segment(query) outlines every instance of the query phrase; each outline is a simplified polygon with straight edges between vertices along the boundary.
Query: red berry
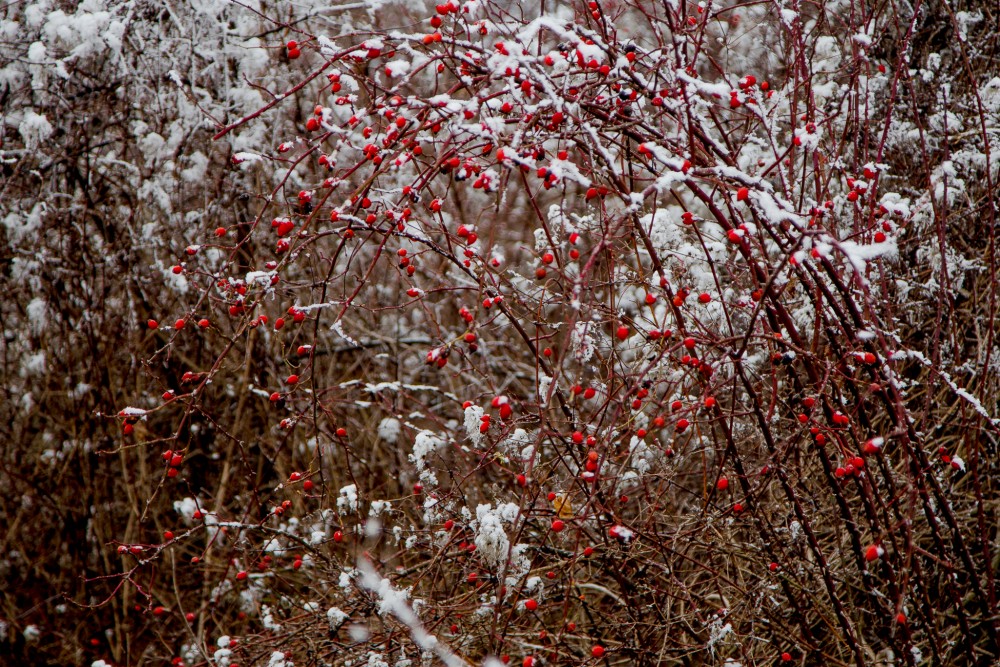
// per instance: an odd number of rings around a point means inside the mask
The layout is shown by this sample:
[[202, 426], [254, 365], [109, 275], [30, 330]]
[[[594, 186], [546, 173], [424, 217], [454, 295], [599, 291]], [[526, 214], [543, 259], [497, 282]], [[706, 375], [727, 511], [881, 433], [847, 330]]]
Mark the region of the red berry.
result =
[[872, 455], [877, 453], [881, 450], [883, 442], [881, 438], [874, 438], [876, 439], [871, 439], [865, 442], [863, 446], [863, 451], [865, 454]]
[[616, 334], [618, 339], [623, 341], [627, 339], [629, 335], [629, 327], [622, 325], [618, 327]]
[[530, 611], [535, 611], [538, 607], [538, 602], [534, 599], [528, 599], [525, 603], [525, 608]]
[[594, 658], [600, 658], [604, 656], [605, 650], [603, 646], [599, 645], [595, 645], [592, 649], [591, 653]]
[[728, 490], [729, 483], [728, 479], [724, 476], [719, 478], [716, 485], [718, 490], [723, 491]]
[[557, 519], [552, 522], [551, 526], [554, 533], [555, 532], [560, 532], [564, 530], [566, 524], [561, 520]]

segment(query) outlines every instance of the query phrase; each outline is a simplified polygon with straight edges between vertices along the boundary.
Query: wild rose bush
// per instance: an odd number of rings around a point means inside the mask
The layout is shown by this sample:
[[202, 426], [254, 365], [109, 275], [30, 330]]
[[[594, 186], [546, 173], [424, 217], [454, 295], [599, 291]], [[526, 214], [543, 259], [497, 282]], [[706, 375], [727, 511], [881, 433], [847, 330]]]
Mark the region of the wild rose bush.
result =
[[994, 196], [1000, 81], [990, 73], [995, 16], [957, 5], [725, 5], [645, 2], [378, 4], [201, 3], [182, 7], [92, 0], [72, 7], [49, 2], [7, 5], [0, 31], [13, 58], [5, 68], [4, 234], [13, 299], [3, 304], [7, 447], [3, 464], [5, 639], [15, 657], [93, 664], [525, 664], [994, 664], [997, 654]]

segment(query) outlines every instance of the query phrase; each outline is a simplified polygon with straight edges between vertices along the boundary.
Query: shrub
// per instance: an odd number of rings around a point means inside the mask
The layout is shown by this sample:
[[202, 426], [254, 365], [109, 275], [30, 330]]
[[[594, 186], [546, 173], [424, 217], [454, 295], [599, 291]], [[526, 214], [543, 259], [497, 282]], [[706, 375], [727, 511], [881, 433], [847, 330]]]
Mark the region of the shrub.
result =
[[453, 1], [439, 6], [205, 3], [197, 8], [96, 1], [60, 10], [51, 2], [9, 6], [1, 29], [15, 57], [2, 73], [11, 95], [4, 136], [6, 273], [16, 297], [4, 304], [4, 407], [11, 445], [4, 453], [6, 636], [14, 654], [61, 662], [236, 664], [586, 663], [653, 664], [992, 664], [997, 657], [994, 180], [1000, 80], [987, 78], [994, 49], [988, 14], [951, 5], [691, 5], [640, 0], [562, 4]]

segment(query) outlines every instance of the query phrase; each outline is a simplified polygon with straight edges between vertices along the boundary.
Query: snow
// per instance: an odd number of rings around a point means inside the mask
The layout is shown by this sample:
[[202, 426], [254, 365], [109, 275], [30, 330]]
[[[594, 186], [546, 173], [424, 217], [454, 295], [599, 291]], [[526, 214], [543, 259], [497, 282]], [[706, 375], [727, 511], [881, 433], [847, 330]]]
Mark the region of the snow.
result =
[[330, 329], [336, 333], [346, 342], [355, 347], [361, 347], [361, 344], [355, 339], [350, 336], [344, 331], [342, 319], [338, 319], [331, 325]]
[[425, 630], [417, 615], [408, 603], [409, 591], [396, 589], [390, 580], [379, 576], [367, 561], [362, 560], [361, 565], [361, 573], [360, 584], [367, 590], [373, 593], [378, 600], [377, 611], [382, 616], [393, 615], [408, 628], [415, 643], [424, 650], [431, 651], [448, 667], [470, 667], [467, 662], [456, 654], [442, 642]]
[[27, 54], [28, 60], [35, 63], [43, 62], [47, 56], [47, 51], [44, 43], [40, 41], [36, 41], [30, 45]]
[[335, 631], [343, 625], [349, 617], [349, 615], [337, 607], [331, 607], [327, 610], [326, 614], [330, 627], [331, 631]]
[[233, 154], [232, 161], [236, 164], [244, 165], [245, 166], [264, 159], [263, 155], [247, 151], [238, 151]]
[[883, 257], [891, 259], [898, 256], [898, 247], [894, 238], [890, 237], [884, 242], [863, 244], [855, 241], [830, 242], [841, 251], [857, 275], [863, 279], [868, 262]]
[[341, 487], [337, 501], [338, 510], [345, 511], [356, 512], [358, 509], [358, 494], [356, 485], [352, 484]]
[[539, 403], [543, 407], [547, 405], [549, 396], [550, 395], [553, 378], [543, 373], [539, 376], [538, 385], [538, 392], [537, 392]]
[[199, 508], [198, 503], [192, 497], [185, 497], [184, 499], [174, 502], [173, 507], [176, 512], [181, 515], [185, 522], [190, 526], [193, 521], [194, 514]]
[[477, 531], [475, 539], [478, 554], [485, 562], [493, 567], [498, 568], [506, 561], [510, 546], [510, 542], [503, 526], [504, 521], [501, 509], [494, 510], [490, 504], [482, 504], [477, 507], [476, 513], [477, 521]]
[[794, 542], [800, 538], [802, 534], [802, 526], [797, 520], [793, 520], [789, 526], [789, 531], [790, 539]]
[[369, 517], [378, 517], [391, 508], [391, 504], [389, 501], [381, 500], [376, 500], [371, 502], [369, 513]]
[[51, 137], [55, 131], [51, 124], [45, 115], [36, 113], [31, 110], [27, 110], [24, 114], [18, 125], [18, 131], [28, 149], [33, 149], [37, 148]]
[[481, 418], [484, 414], [484, 410], [479, 406], [475, 405], [471, 405], [464, 410], [464, 427], [467, 437], [472, 441], [475, 446], [479, 447], [486, 436], [480, 432], [480, 427], [482, 423]]
[[715, 618], [710, 626], [710, 635], [706, 647], [713, 655], [717, 645], [723, 642], [734, 631], [730, 623], [724, 623], [722, 618]]
[[262, 626], [267, 630], [271, 632], [277, 633], [282, 630], [282, 625], [275, 621], [272, 610], [269, 605], [262, 605], [260, 617]]
[[915, 359], [932, 370], [932, 372], [942, 379], [953, 392], [968, 403], [979, 414], [995, 426], [1000, 426], [1000, 419], [992, 417], [981, 401], [965, 389], [958, 386], [949, 373], [934, 366], [924, 354], [915, 350], [904, 350], [900, 349], [893, 353], [891, 359], [896, 360], [908, 358]]
[[573, 332], [571, 338], [571, 348], [577, 361], [584, 363], [588, 362], [593, 356], [596, 350], [593, 338], [589, 333], [590, 325], [586, 322], [577, 322], [574, 326]]
[[380, 439], [390, 444], [394, 444], [398, 442], [401, 432], [402, 426], [399, 420], [393, 417], [385, 417], [380, 422], [378, 428], [378, 435]]
[[954, 16], [955, 23], [957, 24], [959, 38], [964, 42], [968, 41], [968, 32], [970, 27], [974, 26], [983, 21], [983, 14], [979, 9], [974, 12], [960, 11], [955, 13]]
[[398, 59], [386, 63], [385, 67], [388, 74], [394, 78], [403, 76], [409, 72], [411, 67], [411, 63], [407, 61]]
[[443, 447], [447, 442], [437, 435], [430, 431], [425, 430], [418, 433], [415, 439], [412, 453], [409, 458], [416, 465], [418, 472], [426, 468], [426, 459], [430, 454]]
[[181, 171], [181, 177], [186, 181], [190, 183], [200, 183], [205, 177], [208, 171], [209, 159], [199, 150], [185, 157], [191, 165]]
[[609, 529], [609, 535], [626, 543], [632, 540], [634, 536], [634, 532], [627, 527], [620, 524], [616, 524]]
[[286, 659], [286, 655], [282, 652], [278, 651], [273, 651], [268, 661], [267, 667], [293, 667], [294, 663], [291, 661]]

